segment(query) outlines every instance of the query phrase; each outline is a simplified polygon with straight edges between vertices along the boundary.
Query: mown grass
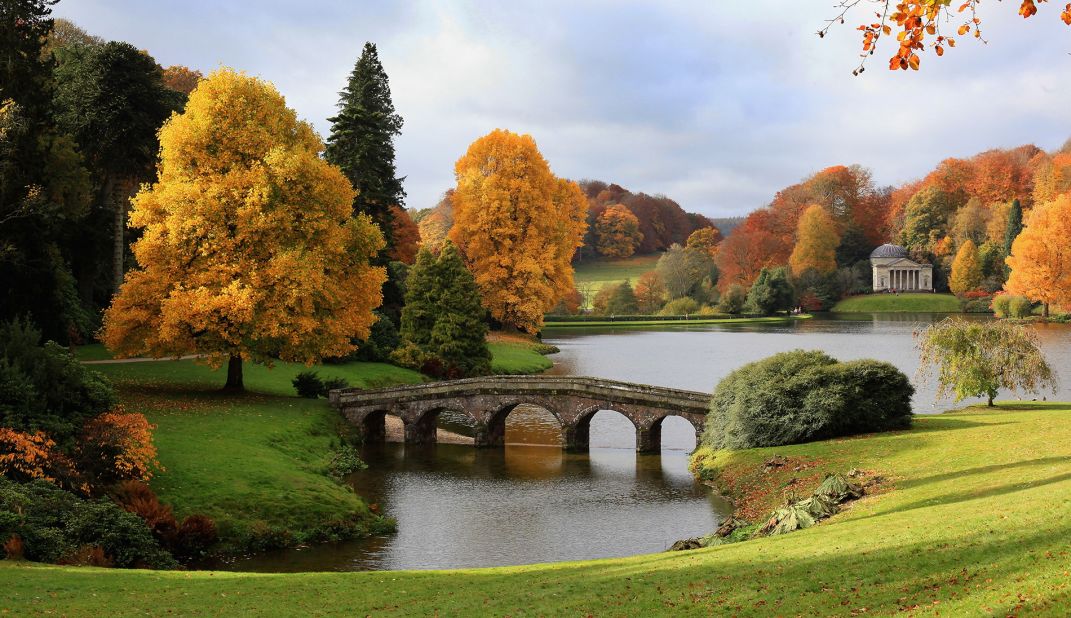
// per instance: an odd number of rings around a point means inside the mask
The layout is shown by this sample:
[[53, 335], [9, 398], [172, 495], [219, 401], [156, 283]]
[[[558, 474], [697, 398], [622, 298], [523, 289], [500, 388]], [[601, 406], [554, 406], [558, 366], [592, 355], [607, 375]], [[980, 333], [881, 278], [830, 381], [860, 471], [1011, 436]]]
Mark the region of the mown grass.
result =
[[492, 341], [487, 343], [492, 355], [492, 373], [498, 375], [511, 374], [535, 374], [543, 372], [553, 366], [553, 362], [545, 356], [539, 352], [535, 344], [517, 341]]
[[[912, 431], [718, 455], [706, 463], [743, 476], [761, 474], [761, 463], [774, 453], [811, 462], [813, 466], [779, 471], [773, 481], [784, 483], [794, 475], [808, 478], [826, 469], [860, 468], [887, 478], [885, 492], [867, 496], [822, 525], [794, 533], [701, 550], [605, 560], [476, 570], [346, 573], [268, 574], [124, 571], [7, 564], [0, 567], [0, 607], [18, 615], [33, 613], [127, 615], [150, 613], [261, 615], [642, 615], [646, 614], [749, 615], [1065, 615], [1071, 593], [1071, 404], [1038, 404], [974, 410], [918, 419]], [[799, 493], [806, 493], [808, 481], [799, 481]]]
[[[157, 427], [153, 435], [163, 469], [150, 483], [164, 502], [170, 503], [180, 516], [195, 513], [210, 515], [218, 524], [225, 551], [235, 551], [260, 543], [287, 544], [327, 538], [347, 528], [352, 532], [377, 527], [381, 523], [352, 489], [328, 476], [328, 465], [341, 444], [339, 415], [323, 400], [297, 399], [290, 381], [305, 365], [281, 362], [272, 368], [247, 363], [245, 369], [246, 394], [222, 394], [223, 372], [191, 360], [94, 364], [92, 368], [114, 379], [126, 410], [143, 413]], [[315, 367], [323, 377], [344, 377], [354, 385], [381, 385], [418, 382], [424, 378], [416, 372], [378, 363], [350, 363]]]
[[861, 313], [874, 312], [961, 312], [960, 302], [955, 296], [948, 294], [918, 293], [884, 294], [885, 293], [874, 294], [850, 297], [838, 302], [830, 311], [848, 313], [857, 312]]

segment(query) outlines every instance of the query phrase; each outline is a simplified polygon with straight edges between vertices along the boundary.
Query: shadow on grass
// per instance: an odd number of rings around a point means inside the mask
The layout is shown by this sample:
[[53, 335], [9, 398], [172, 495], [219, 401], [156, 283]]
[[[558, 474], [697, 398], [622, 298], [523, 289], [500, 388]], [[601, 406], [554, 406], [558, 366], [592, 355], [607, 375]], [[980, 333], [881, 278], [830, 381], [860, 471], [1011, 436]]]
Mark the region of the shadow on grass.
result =
[[1071, 457], [1063, 456], [1052, 456], [1011, 463], [994, 464], [955, 471], [908, 480], [901, 481], [896, 483], [897, 489], [909, 489], [933, 483], [963, 478], [969, 476], [987, 474], [998, 471], [1020, 468], [1026, 468], [1058, 464], [1071, 464]]

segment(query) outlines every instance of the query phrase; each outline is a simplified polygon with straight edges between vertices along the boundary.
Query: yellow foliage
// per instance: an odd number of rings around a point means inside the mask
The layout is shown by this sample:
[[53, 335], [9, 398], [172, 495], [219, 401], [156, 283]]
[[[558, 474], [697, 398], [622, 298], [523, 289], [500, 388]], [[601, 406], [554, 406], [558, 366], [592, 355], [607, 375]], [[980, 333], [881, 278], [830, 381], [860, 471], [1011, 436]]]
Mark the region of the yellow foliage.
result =
[[973, 241], [968, 239], [960, 247], [953, 260], [949, 282], [949, 288], [955, 294], [959, 295], [979, 288], [982, 281], [982, 270], [977, 248]]
[[810, 206], [804, 211], [799, 220], [795, 247], [790, 257], [790, 264], [794, 274], [799, 275], [810, 268], [824, 274], [836, 271], [836, 250], [840, 243], [840, 236], [836, 224], [826, 209], [817, 204]]
[[1061, 306], [1071, 306], [1071, 196], [1065, 194], [1058, 197], [1053, 201], [1036, 205], [1026, 216], [1023, 229], [1013, 243], [1011, 254], [1005, 261], [1012, 270], [1005, 287], [1008, 292], [1025, 296], [1031, 300]]
[[483, 303], [497, 321], [534, 333], [542, 326], [543, 315], [557, 304], [573, 287], [572, 256], [582, 243], [586, 225], [586, 199], [577, 184], [554, 176], [531, 136], [496, 130], [474, 142], [456, 164], [457, 187], [453, 197], [454, 224], [448, 235], [460, 250], [480, 289]]
[[159, 181], [143, 188], [132, 201], [130, 227], [142, 229], [142, 237], [132, 247], [139, 266], [130, 273], [105, 315], [102, 339], [119, 356], [147, 354], [158, 358], [200, 352], [216, 365], [231, 355], [269, 363], [272, 358], [308, 362], [353, 351], [352, 338], [367, 338], [380, 298], [385, 271], [368, 263], [384, 245], [382, 234], [367, 216], [350, 216], [354, 191], [342, 172], [319, 157], [324, 145], [309, 124], [299, 120], [272, 85], [226, 68], [199, 82], [182, 114], [173, 116], [160, 131]]
[[598, 217], [595, 223], [596, 245], [599, 252], [603, 255], [609, 257], [623, 258], [631, 256], [644, 237], [640, 231], [638, 218], [625, 206], [621, 204], [609, 205]]

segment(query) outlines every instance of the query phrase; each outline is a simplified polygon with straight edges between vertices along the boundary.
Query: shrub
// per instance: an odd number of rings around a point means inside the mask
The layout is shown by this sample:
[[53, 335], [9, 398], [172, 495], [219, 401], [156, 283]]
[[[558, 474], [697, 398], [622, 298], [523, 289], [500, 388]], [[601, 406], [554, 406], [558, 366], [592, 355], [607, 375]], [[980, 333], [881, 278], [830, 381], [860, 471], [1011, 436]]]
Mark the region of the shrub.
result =
[[976, 299], [974, 300], [965, 300], [961, 301], [961, 310], [966, 313], [989, 313], [991, 310], [991, 302], [987, 299]]
[[43, 431], [63, 449], [70, 447], [86, 421], [114, 407], [117, 399], [110, 382], [101, 375], [86, 368], [65, 349], [53, 342], [40, 345], [40, 333], [26, 322], [16, 321], [0, 325], [0, 426], [23, 432]]
[[87, 423], [78, 446], [78, 462], [82, 470], [92, 476], [98, 484], [110, 485], [120, 481], [133, 479], [147, 481], [152, 477], [152, 470], [161, 468], [156, 458], [157, 451], [152, 438], [152, 430], [156, 428], [140, 413], [125, 413], [120, 409], [97, 416]]
[[147, 484], [137, 481], [126, 481], [116, 487], [114, 497], [117, 503], [125, 510], [138, 516], [150, 530], [158, 542], [183, 564], [187, 564], [206, 555], [208, 551], [218, 540], [218, 534], [214, 521], [206, 516], [196, 514], [188, 516], [178, 523], [169, 505], [161, 503], [156, 495]]
[[997, 317], [1004, 318], [1009, 317], [1009, 304], [1011, 295], [1003, 293], [994, 296], [991, 302], [991, 308]]
[[1027, 297], [1017, 295], [1010, 298], [1008, 305], [1008, 316], [1017, 319], [1023, 319], [1028, 317], [1032, 314], [1033, 304]]
[[330, 474], [336, 478], [340, 479], [350, 474], [367, 468], [367, 465], [360, 459], [358, 451], [349, 444], [343, 444], [335, 453], [328, 466]]
[[733, 315], [738, 314], [742, 312], [746, 301], [746, 293], [743, 287], [738, 284], [731, 284], [720, 298], [717, 307], [720, 312]]
[[24, 433], [7, 428], [0, 427], [0, 475], [21, 482], [25, 482], [37, 479], [54, 482], [55, 478], [52, 471], [55, 443], [42, 432]]
[[717, 449], [740, 449], [789, 444], [867, 432], [904, 428], [910, 425], [913, 388], [905, 375], [890, 364], [871, 360], [842, 363], [821, 352], [797, 350], [779, 354], [741, 367], [722, 380], [715, 389], [702, 443]]
[[314, 399], [320, 397], [324, 391], [324, 383], [315, 371], [304, 371], [297, 374], [292, 383], [300, 397]]
[[0, 538], [11, 539], [14, 535], [20, 539], [26, 559], [43, 562], [81, 559], [106, 560], [118, 567], [174, 568], [178, 564], [159, 544], [141, 519], [108, 500], [85, 500], [44, 481], [21, 484], [0, 478]]
[[700, 309], [700, 305], [697, 301], [690, 297], [681, 297], [668, 302], [659, 313], [661, 315], [689, 315], [697, 313]]

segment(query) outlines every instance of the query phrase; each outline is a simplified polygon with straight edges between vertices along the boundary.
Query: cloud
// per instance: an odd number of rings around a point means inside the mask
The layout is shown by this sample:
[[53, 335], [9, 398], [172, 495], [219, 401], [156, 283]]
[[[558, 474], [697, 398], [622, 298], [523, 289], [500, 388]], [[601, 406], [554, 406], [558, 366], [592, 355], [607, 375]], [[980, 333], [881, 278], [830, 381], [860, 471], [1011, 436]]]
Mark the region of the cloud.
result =
[[128, 41], [151, 52], [163, 64], [185, 64], [208, 71], [224, 63], [273, 81], [299, 113], [325, 134], [340, 90], [366, 39], [377, 43], [405, 126], [397, 144], [399, 173], [405, 175], [409, 207], [428, 207], [453, 183], [453, 165], [472, 140], [497, 127], [533, 134], [557, 175], [614, 181], [636, 191], [667, 194], [688, 209], [714, 216], [739, 215], [766, 204], [779, 189], [829, 165], [858, 163], [871, 168], [878, 183], [895, 184], [923, 175], [944, 157], [969, 155], [993, 147], [1033, 143], [1053, 149], [1071, 133], [1066, 114], [1071, 88], [1067, 80], [1071, 33], [1045, 5], [1026, 23], [1010, 7], [998, 3], [983, 12], [988, 46], [964, 39], [941, 60], [926, 55], [920, 73], [890, 72], [884, 67], [889, 48], [879, 51], [862, 77], [852, 77], [860, 43], [851, 21], [820, 40], [814, 33], [831, 13], [824, 4], [764, 0], [744, 3], [697, 0], [659, 5], [637, 2], [344, 2], [139, 2], [135, 0], [64, 0], [54, 11], [102, 37]]

